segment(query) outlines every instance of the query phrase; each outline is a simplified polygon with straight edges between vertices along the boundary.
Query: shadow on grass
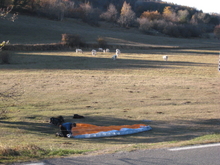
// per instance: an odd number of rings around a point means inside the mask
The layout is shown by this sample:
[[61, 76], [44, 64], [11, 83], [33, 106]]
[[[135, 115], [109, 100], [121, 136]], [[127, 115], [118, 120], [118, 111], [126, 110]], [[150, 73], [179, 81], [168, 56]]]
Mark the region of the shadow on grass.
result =
[[[123, 119], [115, 117], [95, 116], [89, 117], [87, 116], [83, 119], [73, 119], [69, 116], [63, 116], [66, 122], [86, 123], [93, 124], [100, 126], [121, 125], [144, 124], [152, 126], [152, 130], [140, 133], [130, 135], [111, 137], [100, 138], [84, 139], [80, 140], [101, 143], [105, 143], [107, 142], [116, 144], [143, 143], [154, 143], [161, 142], [176, 141], [189, 140], [203, 135], [216, 133], [220, 133], [219, 125], [220, 121], [219, 119], [205, 120], [199, 120], [189, 121], [191, 120], [183, 121], [170, 121], [170, 123], [165, 121], [150, 121], [146, 122], [146, 121], [135, 120]], [[39, 117], [41, 116], [30, 116], [32, 117], [27, 116], [26, 119], [34, 121], [25, 122], [1, 121], [0, 120], [0, 124], [4, 124], [8, 130], [16, 128], [24, 132], [28, 131], [28, 134], [43, 134], [49, 138], [55, 138], [55, 133], [59, 131], [58, 127], [45, 122], [43, 123], [35, 123], [35, 118]]]
[[151, 52], [151, 54], [159, 54], [164, 55], [162, 54], [170, 55], [168, 54], [173, 55], [191, 55], [193, 54], [195, 56], [207, 55], [208, 56], [219, 55], [219, 48], [207, 49], [197, 49], [199, 48], [194, 49], [192, 48], [184, 49], [178, 48], [180, 49], [163, 49], [155, 50], [157, 49], [153, 50], [147, 50], [147, 52]]
[[161, 60], [149, 60], [142, 58], [141, 60], [133, 59], [120, 59], [120, 55], [117, 60], [112, 60], [110, 56], [105, 55], [97, 57], [81, 56], [74, 56], [74, 52], [73, 54], [72, 52], [73, 56], [66, 56], [44, 55], [32, 55], [16, 54], [12, 54], [10, 64], [4, 65], [0, 65], [0, 69], [18, 69], [16, 70], [23, 69], [61, 69], [84, 70], [98, 70], [119, 69], [124, 69], [141, 68], [139, 69], [148, 68], [175, 68], [187, 66], [207, 66], [213, 65], [209, 63], [201, 63], [181, 61], [163, 61], [161, 56]]

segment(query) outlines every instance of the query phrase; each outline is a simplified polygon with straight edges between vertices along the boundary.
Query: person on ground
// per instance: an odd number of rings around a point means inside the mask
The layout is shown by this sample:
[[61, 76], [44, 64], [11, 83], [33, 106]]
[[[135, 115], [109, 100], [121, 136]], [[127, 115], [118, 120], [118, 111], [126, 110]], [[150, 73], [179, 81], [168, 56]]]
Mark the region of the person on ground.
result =
[[67, 137], [68, 134], [72, 134], [71, 129], [73, 128], [71, 127], [76, 127], [76, 123], [67, 122], [65, 123], [64, 123], [60, 125], [59, 126], [61, 133], [60, 135], [60, 133], [56, 133], [56, 136]]

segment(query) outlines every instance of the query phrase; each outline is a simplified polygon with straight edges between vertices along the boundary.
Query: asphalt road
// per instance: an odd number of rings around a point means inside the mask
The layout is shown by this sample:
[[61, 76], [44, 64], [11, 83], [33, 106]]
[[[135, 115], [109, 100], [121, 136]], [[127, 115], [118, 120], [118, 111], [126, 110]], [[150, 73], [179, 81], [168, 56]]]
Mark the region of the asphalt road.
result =
[[196, 146], [191, 147], [193, 146], [179, 148], [163, 149], [145, 150], [141, 150], [130, 152], [120, 152], [113, 154], [109, 154], [94, 156], [88, 156], [78, 157], [64, 158], [45, 160], [41, 162], [35, 163], [26, 163], [23, 165], [220, 165], [220, 143], [215, 143], [217, 144], [212, 144]]

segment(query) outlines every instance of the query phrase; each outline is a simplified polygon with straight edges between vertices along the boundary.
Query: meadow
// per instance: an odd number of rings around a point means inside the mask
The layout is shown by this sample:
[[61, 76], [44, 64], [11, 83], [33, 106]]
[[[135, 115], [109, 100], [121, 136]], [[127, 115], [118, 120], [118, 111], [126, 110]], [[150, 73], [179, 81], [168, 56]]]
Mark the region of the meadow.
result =
[[[219, 54], [218, 41], [211, 39], [178, 39], [166, 37], [148, 36], [144, 39], [143, 35], [138, 33], [137, 36], [142, 36], [140, 43], [136, 35], [131, 36], [131, 32], [121, 30], [113, 38], [118, 41], [118, 45], [133, 45], [141, 46], [147, 43], [155, 48], [131, 49], [121, 49], [121, 53], [116, 61], [111, 59], [115, 49], [108, 53], [99, 53], [95, 56], [91, 56], [91, 49], [85, 49], [83, 54], [75, 53], [74, 49], [70, 50], [50, 51], [9, 51], [11, 58], [10, 64], [0, 64], [0, 93], [9, 97], [1, 97], [0, 102], [1, 111], [0, 122], [1, 130], [0, 153], [0, 163], [18, 162], [62, 156], [78, 156], [84, 154], [100, 154], [141, 149], [161, 148], [197, 144], [220, 142], [219, 114], [220, 78], [218, 67]], [[152, 127], [151, 131], [131, 135], [91, 139], [73, 139], [56, 137], [55, 133], [60, 131], [57, 127], [49, 124], [50, 117], [55, 117], [61, 114], [67, 122], [81, 122], [103, 126], [131, 124], [146, 124]], [[73, 119], [74, 114], [84, 115], [85, 119]], [[169, 55], [168, 61], [163, 61], [162, 55]], [[57, 43], [58, 37], [49, 41]], [[171, 48], [179, 45], [179, 48]]]

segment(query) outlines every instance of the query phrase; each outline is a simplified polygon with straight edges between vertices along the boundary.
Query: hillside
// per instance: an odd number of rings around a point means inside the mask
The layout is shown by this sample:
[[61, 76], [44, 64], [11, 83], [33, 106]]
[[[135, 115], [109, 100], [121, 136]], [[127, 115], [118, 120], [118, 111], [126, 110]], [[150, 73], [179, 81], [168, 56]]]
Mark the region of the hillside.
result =
[[66, 19], [62, 21], [55, 21], [42, 18], [32, 17], [31, 16], [19, 15], [18, 19], [14, 22], [3, 20], [0, 21], [0, 40], [10, 40], [10, 44], [29, 44], [52, 43], [57, 43], [61, 41], [61, 35], [65, 33], [77, 34], [81, 36], [83, 41], [89, 43], [96, 43], [97, 37], [103, 37], [107, 40], [108, 44], [115, 44], [135, 46], [154, 46], [158, 47], [165, 46], [195, 47], [212, 47], [218, 46], [218, 40], [211, 38], [207, 39], [203, 38], [190, 39], [176, 38], [172, 38], [164, 36], [155, 36], [147, 35], [142, 33], [137, 29], [132, 29], [134, 28], [127, 29], [119, 27], [119, 26], [102, 22], [100, 27], [94, 27], [82, 22], [82, 21], [75, 19]]

